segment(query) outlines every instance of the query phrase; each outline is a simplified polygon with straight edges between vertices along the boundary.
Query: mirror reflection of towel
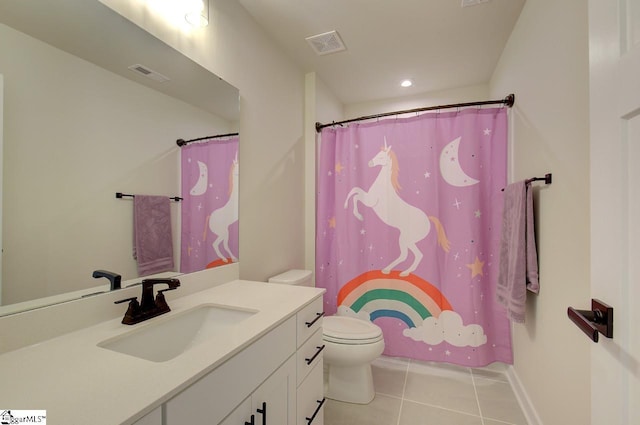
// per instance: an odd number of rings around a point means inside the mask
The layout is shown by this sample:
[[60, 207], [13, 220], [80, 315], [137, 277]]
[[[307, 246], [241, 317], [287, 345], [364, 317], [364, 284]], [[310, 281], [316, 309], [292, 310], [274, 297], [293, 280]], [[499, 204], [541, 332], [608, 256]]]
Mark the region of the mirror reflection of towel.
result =
[[172, 271], [174, 266], [170, 206], [170, 199], [166, 196], [136, 195], [134, 197], [134, 236], [133, 257], [137, 260], [139, 277], [166, 271]]
[[537, 294], [539, 290], [537, 256], [535, 241], [535, 235], [533, 211], [533, 197], [532, 190], [524, 180], [509, 185], [505, 188], [501, 243], [500, 244], [500, 262], [497, 289], [497, 300], [506, 307], [510, 319], [519, 323], [523, 323], [525, 319], [526, 294], [528, 290]]

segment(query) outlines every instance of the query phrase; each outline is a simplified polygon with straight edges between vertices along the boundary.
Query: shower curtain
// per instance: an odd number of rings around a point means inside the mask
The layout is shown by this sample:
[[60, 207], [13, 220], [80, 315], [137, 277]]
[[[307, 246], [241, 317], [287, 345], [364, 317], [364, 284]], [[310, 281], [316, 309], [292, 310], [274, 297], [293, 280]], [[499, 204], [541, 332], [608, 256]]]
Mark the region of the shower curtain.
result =
[[238, 183], [239, 165], [237, 156], [239, 137], [235, 136], [228, 139], [189, 144], [181, 148], [181, 182], [183, 199], [181, 213], [181, 272], [188, 273], [227, 264], [238, 261]]
[[372, 321], [383, 329], [386, 355], [478, 367], [497, 361], [512, 363], [510, 326], [503, 307], [495, 301], [503, 189], [506, 184], [507, 140], [507, 112], [505, 108], [471, 108], [452, 112], [441, 112], [323, 129], [319, 141], [319, 160], [317, 173], [316, 258], [316, 285], [327, 289], [324, 300], [326, 314], [340, 314]]

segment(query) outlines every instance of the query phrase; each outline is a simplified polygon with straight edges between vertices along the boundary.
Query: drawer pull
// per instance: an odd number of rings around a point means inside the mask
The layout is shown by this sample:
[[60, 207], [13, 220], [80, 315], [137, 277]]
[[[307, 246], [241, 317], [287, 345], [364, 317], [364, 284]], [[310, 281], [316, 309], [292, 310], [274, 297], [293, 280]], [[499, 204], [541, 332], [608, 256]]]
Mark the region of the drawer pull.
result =
[[317, 400], [318, 405], [312, 416], [310, 418], [308, 417], [304, 418], [307, 420], [307, 425], [311, 425], [316, 416], [322, 407], [326, 399], [326, 398], [321, 399], [323, 400]]
[[263, 402], [262, 405], [262, 409], [256, 409], [257, 412], [261, 414], [262, 414], [262, 425], [266, 425], [267, 423], [267, 407], [266, 402]]
[[315, 324], [319, 319], [325, 315], [325, 313], [324, 311], [320, 313], [316, 313], [316, 317], [317, 316], [313, 321], [309, 322], [305, 322], [306, 326], [309, 328]]
[[322, 351], [325, 347], [325, 345], [320, 346], [316, 347], [317, 349], [316, 353], [310, 358], [305, 358], [307, 365], [310, 365], [315, 359]]
[[251, 422], [246, 422], [245, 420], [245, 425], [255, 425], [255, 415], [251, 415]]

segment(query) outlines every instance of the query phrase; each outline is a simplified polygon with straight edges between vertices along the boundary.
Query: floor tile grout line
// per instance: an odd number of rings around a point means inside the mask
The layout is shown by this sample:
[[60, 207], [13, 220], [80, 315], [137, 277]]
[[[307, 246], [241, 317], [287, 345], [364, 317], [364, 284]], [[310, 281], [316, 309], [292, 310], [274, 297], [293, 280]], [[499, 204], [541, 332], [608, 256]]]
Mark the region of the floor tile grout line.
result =
[[482, 410], [479, 399], [477, 387], [476, 386], [475, 377], [473, 373], [473, 370], [470, 368], [469, 370], [471, 377], [475, 395], [479, 413], [480, 414], [481, 424], [485, 425], [484, 418], [483, 413], [482, 415]]
[[464, 411], [433, 404], [418, 401], [410, 399], [404, 399], [408, 402], [437, 409], [455, 413], [468, 416], [477, 418], [481, 418], [480, 414], [476, 414]]
[[405, 370], [405, 375], [404, 380], [403, 387], [400, 400], [400, 407], [398, 413], [398, 418], [396, 424], [396, 425], [400, 425], [400, 421], [402, 416], [402, 411], [404, 404], [405, 394], [408, 377], [409, 367], [412, 359], [408, 359]]

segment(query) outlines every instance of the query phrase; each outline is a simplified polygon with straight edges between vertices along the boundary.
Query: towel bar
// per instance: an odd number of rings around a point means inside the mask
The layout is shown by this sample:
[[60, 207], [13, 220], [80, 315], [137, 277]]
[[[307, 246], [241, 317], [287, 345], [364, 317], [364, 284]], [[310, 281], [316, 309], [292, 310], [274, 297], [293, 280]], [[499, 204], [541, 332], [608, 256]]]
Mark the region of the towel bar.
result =
[[[544, 177], [534, 177], [524, 180], [527, 185], [535, 181], [544, 181], [546, 185], [548, 185], [552, 184], [552, 175], [551, 173], [547, 173]], [[500, 190], [504, 192], [505, 189], [504, 188]]]
[[599, 332], [608, 338], [613, 338], [613, 308], [597, 299], [592, 299], [591, 310], [578, 310], [568, 306], [567, 315], [585, 334], [589, 336], [592, 341], [597, 343], [599, 339]]
[[[125, 194], [121, 192], [116, 192], [115, 197], [119, 199], [120, 199], [124, 197], [135, 197], [135, 195], [129, 194]], [[184, 198], [179, 197], [175, 196], [177, 197], [169, 197], [169, 199], [178, 202], [180, 201]]]

